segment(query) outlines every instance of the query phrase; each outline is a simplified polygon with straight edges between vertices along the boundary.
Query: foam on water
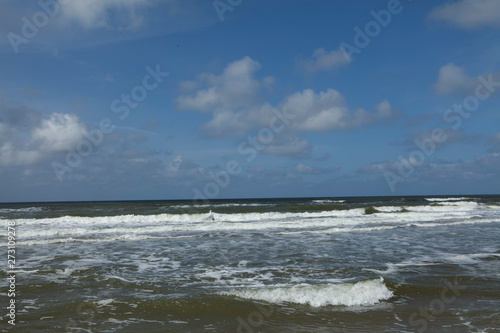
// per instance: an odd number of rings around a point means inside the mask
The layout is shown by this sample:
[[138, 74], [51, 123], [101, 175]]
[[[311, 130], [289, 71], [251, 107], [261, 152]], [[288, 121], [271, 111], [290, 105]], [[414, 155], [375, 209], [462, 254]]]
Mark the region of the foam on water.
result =
[[275, 204], [267, 203], [226, 203], [222, 204], [207, 204], [185, 205], [176, 205], [171, 207], [185, 209], [190, 208], [194, 208], [223, 207], [258, 207], [275, 206]]
[[471, 210], [476, 209], [481, 206], [477, 202], [471, 201], [441, 201], [433, 203], [435, 204], [433, 205], [419, 206], [413, 207], [409, 210], [416, 211], [447, 211], [445, 210], [452, 211], [462, 211], [466, 212]]
[[386, 270], [381, 270], [369, 268], [364, 268], [363, 270], [372, 272], [381, 275], [393, 275], [399, 273], [403, 269], [410, 267], [419, 267], [434, 266], [444, 264], [450, 264], [467, 266], [479, 263], [483, 259], [500, 258], [500, 254], [497, 253], [493, 252], [483, 253], [461, 254], [437, 252], [431, 256], [432, 255], [425, 255], [408, 259], [398, 263], [385, 263]]
[[464, 197], [452, 197], [448, 198], [425, 198], [425, 200], [433, 202], [441, 202], [452, 201], [461, 201], [469, 199], [470, 198]]
[[0, 214], [5, 213], [34, 213], [43, 211], [45, 209], [42, 207], [28, 207], [26, 208], [6, 208], [0, 209]]
[[333, 200], [323, 199], [321, 200], [312, 200], [313, 203], [343, 203], [346, 201], [344, 200]]
[[[72, 216], [67, 216], [54, 218], [32, 219], [16, 219], [16, 221], [24, 225], [32, 225], [49, 224], [53, 226], [63, 227], [73, 225], [83, 226], [86, 225], [93, 225], [97, 226], [101, 225], [116, 224], [124, 225], [131, 224], [137, 226], [137, 222], [142, 226], [164, 222], [171, 224], [180, 224], [206, 222], [248, 222], [281, 221], [297, 219], [307, 219], [332, 217], [336, 218], [359, 217], [365, 215], [364, 208], [356, 208], [347, 210], [338, 210], [315, 212], [303, 212], [297, 213], [287, 212], [243, 213], [222, 213], [212, 212], [200, 214], [182, 214], [128, 215], [88, 217]], [[402, 212], [402, 207], [386, 206], [376, 208], [383, 213], [400, 213], [407, 217], [408, 212], [413, 213], [419, 212], [426, 213], [452, 213], [463, 214], [479, 207], [478, 203], [472, 202], [462, 202], [459, 204], [451, 204], [435, 206], [431, 206], [411, 207], [407, 208], [407, 212]]]
[[379, 279], [367, 280], [354, 283], [330, 284], [316, 285], [304, 284], [300, 284], [293, 286], [280, 286], [260, 288], [244, 289], [238, 289], [221, 292], [218, 294], [248, 299], [260, 300], [272, 303], [281, 303], [285, 302], [310, 305], [314, 307], [329, 306], [327, 305], [348, 306], [372, 305], [384, 300], [391, 298], [394, 294], [384, 283], [382, 278]]
[[[461, 200], [427, 201], [422, 198], [398, 199], [347, 199], [342, 205], [291, 199], [283, 202], [272, 200], [276, 205], [266, 208], [227, 208], [222, 201], [203, 209], [182, 211], [174, 204], [167, 205], [139, 203], [135, 206], [121, 203], [105, 203], [101, 211], [95, 213], [100, 204], [85, 204], [47, 206], [42, 213], [10, 213], [2, 215], [16, 222], [16, 243], [24, 253], [19, 264], [24, 299], [37, 301], [22, 309], [35, 313], [34, 306], [39, 308], [31, 319], [46, 330], [85, 318], [74, 309], [80, 304], [93, 304], [96, 319], [80, 331], [89, 331], [98, 325], [105, 331], [134, 331], [141, 327], [151, 331], [229, 331], [246, 330], [236, 319], [240, 316], [250, 325], [249, 320], [256, 320], [252, 313], [262, 303], [280, 307], [266, 322], [270, 329], [285, 331], [342, 331], [352, 327], [352, 331], [362, 331], [365, 324], [380, 319], [380, 325], [365, 331], [383, 331], [400, 332], [409, 331], [408, 318], [413, 313], [433, 306], [446, 286], [445, 281], [468, 288], [454, 304], [447, 305], [440, 318], [461, 316], [476, 325], [477, 314], [486, 309], [484, 317], [498, 309], [498, 267], [500, 252], [498, 245], [500, 206], [491, 205], [489, 199], [470, 198]], [[282, 327], [281, 322], [301, 325]], [[290, 318], [298, 313], [302, 314], [296, 321]], [[267, 327], [252, 328], [263, 332]], [[339, 312], [343, 319], [335, 322]], [[220, 325], [213, 319], [220, 316]], [[250, 206], [253, 201], [241, 201]], [[148, 325], [157, 320], [158, 326]], [[454, 296], [447, 290], [446, 297]], [[147, 320], [139, 319], [146, 313]], [[468, 303], [478, 300], [472, 307]], [[6, 242], [0, 239], [0, 247]]]
[[429, 228], [457, 224], [498, 222], [500, 207], [491, 207], [471, 201], [448, 201], [420, 206], [377, 206], [374, 214], [366, 214], [364, 208], [358, 208], [339, 210], [304, 212], [274, 212], [218, 213], [212, 211], [200, 214], [170, 214], [102, 216], [67, 216], [48, 218], [35, 218], [11, 219], [16, 222], [19, 245], [29, 245], [78, 241], [85, 242], [119, 240], [138, 240], [152, 238], [165, 238], [186, 237], [195, 233], [229, 232], [236, 233], [251, 231], [263, 231], [270, 233], [286, 234], [299, 232], [322, 233], [349, 232], [363, 232], [386, 230], [401, 227], [425, 227]]

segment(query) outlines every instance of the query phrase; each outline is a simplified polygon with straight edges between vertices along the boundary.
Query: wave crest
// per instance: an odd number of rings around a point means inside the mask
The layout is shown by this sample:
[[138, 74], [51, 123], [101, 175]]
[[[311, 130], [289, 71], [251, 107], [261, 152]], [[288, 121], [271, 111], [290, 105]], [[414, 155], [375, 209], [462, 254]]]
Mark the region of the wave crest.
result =
[[281, 303], [285, 302], [302, 304], [306, 304], [314, 307], [318, 307], [330, 305], [352, 306], [367, 305], [372, 305], [390, 298], [394, 295], [392, 291], [387, 288], [382, 278], [378, 279], [366, 280], [354, 283], [312, 285], [308, 284], [301, 284], [290, 287], [272, 287], [252, 289], [239, 289], [222, 292], [218, 294], [248, 299], [260, 300], [272, 303]]

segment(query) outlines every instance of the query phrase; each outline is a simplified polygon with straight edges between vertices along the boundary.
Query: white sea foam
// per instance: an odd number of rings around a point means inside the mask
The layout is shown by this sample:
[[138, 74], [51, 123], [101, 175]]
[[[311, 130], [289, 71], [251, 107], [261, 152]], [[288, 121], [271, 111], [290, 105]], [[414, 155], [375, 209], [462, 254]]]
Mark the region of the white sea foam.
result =
[[232, 214], [212, 212], [200, 214], [168, 214], [146, 215], [131, 215], [87, 217], [71, 216], [67, 216], [55, 218], [35, 219], [21, 219], [15, 220], [24, 224], [34, 224], [38, 225], [42, 223], [54, 225], [58, 224], [63, 226], [70, 224], [80, 225], [89, 224], [95, 225], [112, 224], [135, 224], [139, 223], [143, 226], [149, 223], [154, 223], [163, 222], [184, 224], [209, 221], [222, 222], [244, 222], [274, 220], [286, 220], [296, 218], [301, 218], [336, 217], [341, 217], [358, 216], [363, 215], [364, 209], [360, 209], [327, 211], [317, 212], [307, 212], [295, 213], [289, 212], [285, 213], [277, 212], [253, 213], [234, 213]]
[[320, 200], [314, 200], [311, 202], [316, 203], [343, 203], [346, 201], [344, 200], [333, 200], [324, 199]]
[[[23, 228], [18, 233], [19, 238], [18, 245], [34, 245], [50, 243], [91, 242], [122, 240], [127, 241], [137, 241], [155, 238], [162, 239], [196, 237], [192, 235], [176, 235], [175, 232], [205, 232], [209, 233], [216, 232], [232, 232], [259, 231], [269, 233], [285, 234], [316, 233], [323, 234], [332, 233], [365, 232], [389, 230], [400, 227], [424, 227], [428, 228], [468, 224], [499, 223], [500, 219], [464, 220], [456, 220], [455, 216], [444, 217], [438, 222], [433, 222], [432, 216], [427, 216], [425, 220], [416, 216], [409, 219], [410, 215], [404, 220], [396, 221], [396, 219], [333, 219], [329, 218], [309, 221], [299, 220], [289, 222], [283, 221], [275, 221], [244, 223], [203, 223], [180, 225], [161, 224], [147, 227], [140, 227], [132, 225], [127, 227], [105, 226], [98, 228], [73, 228], [69, 227], [61, 228], [53, 227], [45, 231]], [[0, 241], [0, 245], [5, 244]]]
[[459, 201], [455, 202], [440, 202], [435, 205], [417, 206], [409, 206], [405, 209], [410, 212], [416, 212], [420, 213], [424, 216], [427, 215], [438, 214], [435, 219], [443, 218], [451, 216], [472, 216], [474, 212], [479, 212], [485, 208], [484, 206], [475, 202], [471, 201]]
[[221, 292], [218, 294], [238, 297], [248, 299], [260, 300], [272, 303], [281, 303], [285, 302], [302, 304], [306, 304], [314, 307], [318, 307], [330, 305], [357, 306], [362, 305], [372, 305], [392, 297], [393, 293], [384, 283], [382, 278], [379, 279], [367, 280], [354, 283], [330, 284], [315, 285], [305, 284], [300, 284], [293, 286], [274, 286], [274, 287], [238, 289]]
[[443, 201], [441, 202], [452, 201], [460, 201], [467, 200], [470, 198], [464, 197], [451, 197], [447, 198], [425, 198], [425, 200], [433, 202], [438, 202]]
[[106, 306], [113, 303], [116, 300], [112, 299], [103, 299], [105, 300], [101, 300], [94, 302], [99, 306]]
[[233, 232], [258, 231], [284, 234], [301, 232], [322, 233], [349, 232], [364, 232], [414, 226], [430, 228], [455, 224], [478, 223], [494, 223], [499, 221], [500, 207], [487, 207], [472, 201], [441, 202], [437, 205], [415, 206], [407, 206], [405, 210], [400, 206], [389, 206], [377, 207], [380, 213], [366, 214], [364, 208], [311, 212], [282, 212], [222, 213], [212, 212], [200, 214], [169, 214], [104, 216], [90, 217], [70, 216], [36, 219], [15, 219], [20, 244], [27, 245], [79, 241], [84, 242], [122, 240], [136, 240], [152, 238], [165, 238], [186, 237], [198, 232]]
[[374, 207], [380, 212], [386, 212], [390, 213], [395, 212], [401, 212], [403, 209], [403, 207], [391, 206], [382, 206], [378, 207]]
[[461, 254], [438, 252], [433, 255], [425, 255], [411, 258], [398, 263], [386, 263], [386, 270], [380, 270], [368, 268], [364, 268], [363, 270], [372, 272], [381, 275], [392, 275], [397, 273], [402, 269], [409, 267], [430, 266], [439, 265], [445, 263], [449, 263], [457, 265], [467, 265], [476, 264], [481, 261], [481, 259], [491, 258], [495, 257], [500, 258], [500, 254], [492, 252], [483, 253]]
[[28, 207], [26, 208], [6, 208], [0, 209], [0, 213], [31, 213], [40, 212], [44, 210], [44, 208], [42, 207]]
[[254, 207], [275, 206], [275, 204], [267, 203], [225, 203], [223, 204], [206, 204], [184, 205], [176, 205], [171, 207], [174, 208], [179, 208], [183, 209], [196, 208], [206, 208], [211, 207], [209, 208], [226, 207]]

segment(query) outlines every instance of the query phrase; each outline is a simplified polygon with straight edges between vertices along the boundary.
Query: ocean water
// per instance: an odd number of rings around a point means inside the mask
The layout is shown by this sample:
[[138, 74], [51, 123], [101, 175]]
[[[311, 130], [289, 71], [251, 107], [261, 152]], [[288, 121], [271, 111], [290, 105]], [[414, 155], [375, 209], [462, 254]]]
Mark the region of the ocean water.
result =
[[[0, 204], [0, 219], [4, 231], [0, 241], [4, 259], [0, 276], [2, 332], [356, 332], [500, 332], [500, 196], [469, 196], [465, 197], [389, 197], [220, 200], [203, 203], [181, 201], [96, 202]], [[15, 273], [7, 265], [8, 225], [15, 228]], [[9, 301], [15, 299], [15, 326], [8, 323]], [[15, 298], [8, 296], [9, 276], [15, 274]]]

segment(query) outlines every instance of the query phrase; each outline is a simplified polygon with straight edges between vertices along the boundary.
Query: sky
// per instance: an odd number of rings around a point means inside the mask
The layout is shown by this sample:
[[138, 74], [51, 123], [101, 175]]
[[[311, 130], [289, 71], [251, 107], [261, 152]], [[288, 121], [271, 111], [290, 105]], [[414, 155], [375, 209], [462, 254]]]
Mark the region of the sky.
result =
[[192, 199], [201, 202], [209, 199], [275, 197], [341, 197], [345, 196], [499, 194], [500, 179], [500, 1], [494, 0], [399, 0], [368, 1], [312, 0], [162, 0], [3, 0], [0, 6], [0, 202], [49, 201]]

